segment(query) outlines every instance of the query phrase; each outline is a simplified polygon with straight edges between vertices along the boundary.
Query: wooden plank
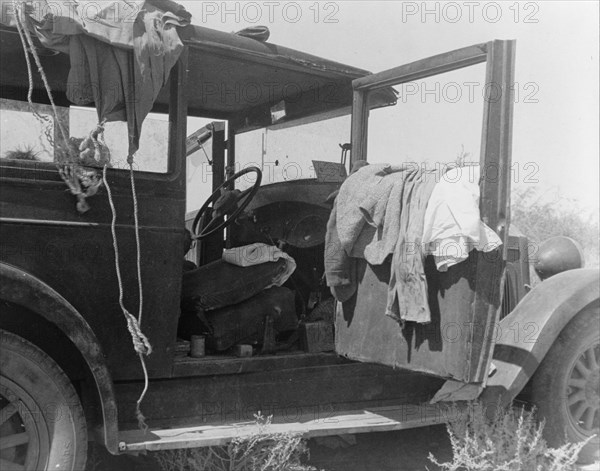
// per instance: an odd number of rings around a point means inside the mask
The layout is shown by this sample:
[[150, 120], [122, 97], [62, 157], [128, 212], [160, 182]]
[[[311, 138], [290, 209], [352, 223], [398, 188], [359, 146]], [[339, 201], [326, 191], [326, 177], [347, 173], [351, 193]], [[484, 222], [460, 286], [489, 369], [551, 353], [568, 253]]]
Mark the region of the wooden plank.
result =
[[[67, 139], [70, 137], [70, 108], [60, 107], [56, 106], [56, 114], [53, 120], [53, 136], [55, 148], [59, 145], [65, 145], [64, 142], [63, 135], [61, 131], [61, 126], [63, 132]], [[54, 160], [56, 160], [58, 156], [54, 155]]]
[[[275, 418], [273, 422], [262, 431], [268, 433], [297, 433], [307, 438], [320, 436], [401, 430], [446, 423], [449, 417], [445, 408], [426, 404], [419, 405], [406, 405], [383, 407], [364, 410], [344, 411], [325, 416], [311, 414], [305, 415], [293, 421], [279, 421]], [[152, 430], [146, 434], [138, 430], [121, 431], [119, 435], [120, 450], [131, 452], [203, 447], [224, 445], [236, 438], [248, 437], [261, 431], [255, 422], [241, 422], [222, 425], [209, 425], [194, 427]]]
[[[508, 233], [508, 212], [510, 189], [510, 172], [512, 149], [512, 128], [513, 118], [515, 41], [492, 41], [488, 47], [489, 53], [488, 65], [486, 73], [486, 96], [484, 102], [484, 111], [480, 163], [482, 175], [480, 207], [482, 220], [504, 238]], [[505, 242], [505, 248], [509, 245]]]
[[[191, 49], [193, 60], [197, 57], [201, 60], [208, 54], [212, 56], [225, 58], [231, 61], [238, 61], [250, 64], [256, 64], [277, 70], [282, 70], [288, 72], [294, 72], [302, 74], [310, 80], [311, 77], [322, 78], [326, 80], [339, 79], [345, 79], [349, 76], [358, 76], [369, 73], [367, 71], [324, 59], [277, 46], [276, 49], [277, 53], [273, 55], [273, 49], [269, 48], [267, 53], [243, 47], [238, 47], [204, 39], [200, 41], [195, 38], [185, 38], [183, 43]], [[298, 57], [301, 53], [305, 57]]]
[[227, 131], [227, 139], [226, 144], [227, 150], [226, 175], [226, 179], [227, 179], [234, 175], [235, 171], [236, 155], [235, 157], [236, 149], [236, 134], [234, 129], [230, 122], [228, 122]]
[[225, 153], [226, 149], [225, 124], [224, 122], [214, 122], [211, 124], [213, 131], [212, 154], [212, 191], [214, 192], [225, 180]]
[[[482, 219], [487, 225], [497, 232], [503, 241], [502, 254], [497, 260], [490, 260], [488, 255], [478, 264], [476, 294], [473, 310], [474, 329], [471, 344], [471, 368], [470, 381], [475, 382], [485, 382], [493, 349], [494, 339], [493, 330], [499, 319], [502, 282], [508, 246], [510, 190], [514, 88], [515, 41], [502, 41], [496, 40], [488, 44], [488, 56], [486, 74], [486, 89], [488, 93], [484, 101], [484, 112], [480, 164], [482, 177], [481, 184], [480, 211]], [[484, 329], [477, 329], [477, 324], [481, 325]]]
[[429, 77], [435, 75], [485, 62], [487, 58], [486, 49], [486, 44], [480, 44], [459, 49], [420, 60], [364, 77], [353, 80], [353, 86], [354, 90], [372, 90], [379, 88], [396, 85]]
[[367, 156], [368, 121], [369, 116], [368, 97], [368, 91], [362, 90], [355, 90], [353, 93], [353, 100], [351, 122], [351, 138], [352, 148], [350, 154], [350, 170], [356, 160], [366, 160]]
[[169, 172], [173, 172], [177, 178], [182, 172], [185, 173], [183, 166], [185, 162], [187, 127], [187, 109], [188, 105], [186, 91], [188, 80], [188, 50], [186, 46], [181, 54], [176, 64], [171, 71], [170, 78], [170, 87], [169, 94], [170, 98], [169, 115], [169, 134], [168, 138]]
[[[226, 147], [225, 122], [221, 121], [213, 122], [209, 125], [212, 129], [212, 151], [211, 155], [212, 163], [212, 185], [211, 194], [225, 181], [225, 153]], [[201, 258], [198, 264], [203, 265], [221, 258], [224, 244], [225, 230], [221, 229], [206, 239], [199, 241], [197, 246]]]

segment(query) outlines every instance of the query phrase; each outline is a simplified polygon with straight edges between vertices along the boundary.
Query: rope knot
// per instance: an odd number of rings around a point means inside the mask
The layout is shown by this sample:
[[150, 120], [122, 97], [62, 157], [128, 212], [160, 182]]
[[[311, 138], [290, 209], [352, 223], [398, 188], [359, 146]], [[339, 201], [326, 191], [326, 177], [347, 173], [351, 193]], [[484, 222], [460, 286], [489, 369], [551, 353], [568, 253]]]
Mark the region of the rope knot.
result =
[[102, 174], [102, 179], [107, 191], [108, 201], [112, 212], [111, 229], [115, 262], [115, 267], [119, 291], [119, 304], [126, 319], [128, 330], [130, 333], [135, 350], [139, 357], [144, 375], [144, 388], [136, 404], [136, 415], [140, 429], [146, 432], [148, 428], [145, 422], [145, 418], [141, 412], [141, 404], [149, 386], [149, 380], [144, 355], [150, 355], [152, 352], [152, 347], [148, 339], [142, 332], [140, 326], [142, 320], [143, 306], [143, 290], [142, 285], [141, 262], [138, 209], [137, 198], [133, 168], [130, 164], [130, 171], [131, 185], [134, 208], [134, 214], [136, 246], [137, 273], [139, 293], [139, 303], [138, 318], [136, 318], [125, 308], [124, 301], [123, 283], [121, 275], [118, 244], [116, 232], [116, 211], [110, 186], [107, 180], [107, 171], [108, 165], [105, 163]]
[[132, 314], [125, 310], [126, 317], [128, 330], [130, 332], [135, 351], [140, 354], [148, 356], [152, 353], [152, 348], [150, 343], [147, 337], [143, 333], [136, 318]]

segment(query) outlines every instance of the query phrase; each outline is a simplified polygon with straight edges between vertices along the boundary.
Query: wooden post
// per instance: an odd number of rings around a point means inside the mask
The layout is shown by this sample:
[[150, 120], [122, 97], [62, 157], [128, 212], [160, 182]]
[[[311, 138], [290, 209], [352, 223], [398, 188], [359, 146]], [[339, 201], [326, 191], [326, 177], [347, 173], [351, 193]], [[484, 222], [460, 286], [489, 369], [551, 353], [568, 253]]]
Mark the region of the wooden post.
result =
[[226, 148], [225, 133], [225, 122], [214, 122], [210, 125], [212, 128], [212, 191], [214, 192], [225, 180], [225, 152]]
[[351, 140], [352, 146], [350, 158], [350, 171], [354, 163], [359, 160], [366, 160], [367, 154], [368, 122], [369, 115], [368, 98], [368, 90], [355, 90], [353, 93], [353, 104], [351, 122]]
[[504, 259], [506, 259], [506, 252], [509, 223], [510, 191], [510, 179], [512, 148], [512, 126], [513, 120], [515, 41], [502, 41], [496, 40], [488, 44], [488, 53], [485, 88], [483, 126], [480, 158], [481, 180], [481, 191], [480, 208], [482, 220], [500, 235], [504, 242]]
[[170, 78], [169, 132], [168, 152], [169, 164], [169, 172], [173, 172], [180, 178], [185, 189], [186, 180], [184, 168], [185, 168], [187, 125], [187, 100], [186, 93], [188, 69], [188, 47], [186, 46], [181, 54], [179, 59], [171, 71]]
[[236, 163], [235, 151], [236, 135], [232, 125], [231, 121], [228, 122], [227, 152], [226, 178], [229, 178], [235, 174], [235, 161]]
[[[225, 133], [225, 122], [211, 122], [213, 132], [212, 139], [212, 193], [225, 181], [225, 152], [226, 148]], [[210, 237], [206, 239], [204, 244], [206, 260], [206, 263], [220, 258], [223, 250], [223, 243], [225, 235], [225, 230], [220, 230]]]
[[[227, 139], [226, 143], [227, 153], [227, 163], [225, 169], [225, 178], [228, 179], [233, 176], [236, 172], [235, 168], [236, 161], [235, 150], [236, 138], [236, 134], [233, 126], [231, 121], [228, 121], [227, 130]], [[226, 239], [225, 246], [227, 249], [231, 248], [231, 232], [230, 228], [226, 228]]]
[[481, 181], [480, 186], [480, 213], [483, 221], [503, 239], [502, 258], [494, 262], [488, 260], [489, 256], [480, 255], [476, 272], [477, 287], [473, 308], [474, 325], [485, 325], [483, 336], [472, 335], [471, 358], [479, 361], [471, 368], [470, 381], [485, 384], [494, 344], [494, 330], [498, 322], [501, 308], [500, 303], [504, 282], [505, 261], [507, 256], [509, 222], [511, 154], [514, 90], [515, 41], [504, 41], [496, 40], [488, 44], [482, 137], [480, 160]]
[[[68, 143], [64, 141], [60, 128], [62, 128], [67, 139], [70, 137], [70, 108], [56, 107], [57, 113], [54, 119], [53, 131], [54, 145], [55, 149], [60, 145], [64, 146], [65, 149], [68, 148]], [[56, 154], [53, 159], [56, 161]]]

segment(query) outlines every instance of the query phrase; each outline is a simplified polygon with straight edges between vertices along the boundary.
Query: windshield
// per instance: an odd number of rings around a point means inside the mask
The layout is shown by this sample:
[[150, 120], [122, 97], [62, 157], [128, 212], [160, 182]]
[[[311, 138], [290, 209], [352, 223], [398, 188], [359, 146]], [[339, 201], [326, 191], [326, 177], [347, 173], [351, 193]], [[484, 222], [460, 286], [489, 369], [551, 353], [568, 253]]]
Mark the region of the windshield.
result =
[[[320, 179], [338, 180], [345, 175], [340, 167], [342, 150], [339, 145], [350, 142], [350, 116], [343, 116], [322, 121], [281, 129], [262, 129], [242, 134], [236, 137], [236, 171], [254, 165], [263, 171], [262, 184], [267, 184], [286, 181], [317, 178], [317, 173]], [[248, 181], [243, 181], [239, 186], [243, 188], [250, 185], [253, 177], [249, 176]], [[329, 167], [325, 163], [334, 164]]]
[[[322, 181], [341, 182], [347, 173], [340, 164], [342, 150], [339, 145], [350, 142], [350, 125], [351, 117], [347, 115], [317, 122], [279, 129], [261, 129], [236, 135], [236, 172], [254, 166], [262, 170], [261, 186], [281, 182], [316, 178], [318, 172]], [[213, 191], [211, 185], [213, 174], [211, 158], [212, 154], [212, 138], [186, 158], [187, 192], [187, 201], [186, 212], [196, 211]], [[249, 173], [236, 180], [236, 187], [243, 190], [255, 184], [255, 173]], [[194, 119], [188, 120], [188, 128], [190, 132], [210, 123], [210, 120]], [[332, 168], [327, 168], [325, 164], [331, 164]]]

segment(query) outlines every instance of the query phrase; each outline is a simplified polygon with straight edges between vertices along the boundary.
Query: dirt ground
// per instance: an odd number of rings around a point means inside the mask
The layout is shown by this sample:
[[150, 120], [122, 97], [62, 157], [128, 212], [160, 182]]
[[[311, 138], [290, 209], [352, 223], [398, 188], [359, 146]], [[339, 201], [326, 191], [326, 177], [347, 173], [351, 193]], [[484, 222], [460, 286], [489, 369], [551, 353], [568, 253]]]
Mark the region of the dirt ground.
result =
[[[450, 460], [452, 454], [445, 426], [433, 426], [413, 430], [381, 433], [358, 434], [344, 440], [334, 437], [309, 441], [310, 455], [310, 464], [323, 471], [424, 471], [428, 469], [432, 471], [439, 469], [427, 459], [429, 452], [433, 453], [440, 462]], [[124, 456], [114, 457], [95, 449], [90, 453], [93, 457], [85, 471], [161, 471], [151, 456]]]
[[453, 456], [445, 426], [433, 426], [412, 430], [381, 433], [359, 434], [354, 436], [356, 444], [343, 448], [333, 448], [331, 443], [323, 444], [321, 440], [309, 442], [311, 458], [310, 463], [314, 466], [325, 471], [423, 471], [428, 469], [432, 471], [439, 469], [427, 459], [430, 452], [441, 462], [450, 460]]
[[[310, 458], [309, 464], [321, 471], [438, 471], [441, 469], [429, 461], [428, 456], [430, 452], [441, 462], [451, 461], [452, 452], [445, 426], [441, 425], [403, 431], [352, 435], [343, 440], [337, 437], [328, 437], [323, 439], [309, 440]], [[85, 471], [162, 471], [151, 455], [143, 456], [112, 456], [100, 448], [93, 448], [90, 454], [93, 459], [89, 461]], [[580, 467], [580, 471], [600, 471], [600, 463]]]

